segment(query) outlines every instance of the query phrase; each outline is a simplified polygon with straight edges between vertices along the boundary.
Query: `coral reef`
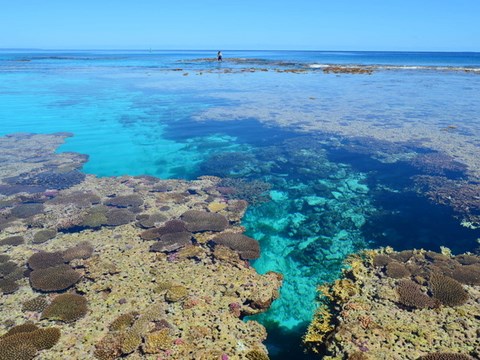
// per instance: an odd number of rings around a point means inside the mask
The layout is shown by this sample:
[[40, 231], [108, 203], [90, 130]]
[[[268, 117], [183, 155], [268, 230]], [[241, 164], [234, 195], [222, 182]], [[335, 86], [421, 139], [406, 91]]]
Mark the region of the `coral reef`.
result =
[[72, 294], [67, 293], [56, 296], [50, 304], [46, 307], [42, 313], [41, 318], [44, 319], [57, 320], [69, 323], [73, 322], [79, 319], [85, 315], [87, 311], [87, 300], [82, 295]]
[[258, 243], [255, 239], [249, 237], [242, 234], [234, 233], [223, 233], [216, 236], [211, 240], [216, 244], [226, 246], [239, 253], [240, 256], [244, 259], [255, 259], [259, 258], [260, 254], [260, 247]]
[[39, 329], [35, 326], [23, 326], [20, 332], [14, 331], [12, 333], [8, 333], [0, 337], [0, 360], [26, 360], [33, 359], [38, 351], [49, 349], [57, 343], [60, 337], [60, 330], [57, 328], [41, 328]]
[[67, 265], [61, 265], [52, 267], [42, 268], [35, 270], [30, 273], [30, 283], [33, 289], [45, 292], [56, 292], [65, 290], [71, 287], [79, 281], [82, 275]]
[[[396, 252], [388, 248], [377, 251], [369, 250], [349, 258], [347, 262], [349, 266], [344, 272], [343, 278], [332, 284], [320, 287], [321, 305], [304, 338], [305, 346], [329, 360], [344, 358], [349, 359], [469, 359], [480, 356], [478, 352], [480, 344], [477, 334], [480, 305], [477, 300], [480, 295], [480, 287], [473, 285], [463, 285], [448, 276], [455, 268], [475, 265], [480, 258], [469, 253], [453, 257], [445, 248], [442, 253], [420, 250]], [[396, 261], [408, 268], [411, 274], [401, 278], [389, 276], [388, 266]], [[348, 290], [340, 297], [341, 289]], [[465, 262], [471, 265], [463, 265], [458, 261]]]
[[225, 230], [229, 223], [227, 219], [223, 215], [215, 213], [211, 213], [200, 211], [194, 210], [190, 210], [182, 214], [181, 219], [186, 223], [186, 227], [188, 231], [192, 232], [213, 231], [221, 231]]
[[[1, 297], [0, 327], [5, 330], [29, 320], [40, 320], [39, 329], [26, 334], [33, 334], [54, 321], [63, 333], [55, 347], [41, 353], [40, 358], [48, 360], [67, 358], [95, 358], [103, 359], [132, 358], [184, 360], [211, 359], [211, 356], [246, 359], [248, 354], [266, 354], [267, 350], [262, 343], [266, 338], [265, 329], [255, 321], [243, 321], [245, 316], [263, 313], [279, 295], [282, 277], [275, 273], [260, 275], [234, 251], [222, 245], [211, 246], [210, 240], [228, 227], [228, 231], [241, 233], [240, 221], [248, 205], [242, 200], [227, 199], [217, 190], [218, 178], [206, 177], [194, 181], [166, 180], [144, 177], [98, 178], [89, 174], [81, 182], [65, 189], [36, 190], [40, 192], [5, 195], [0, 196], [0, 226], [6, 230], [2, 238], [21, 235], [26, 241], [16, 246], [5, 246], [0, 259], [0, 281], [19, 290]], [[20, 140], [14, 137], [16, 146], [20, 146], [23, 140], [30, 142], [24, 155], [24, 150], [8, 152], [9, 164], [0, 175], [0, 185], [13, 186], [2, 181], [5, 177], [15, 177], [27, 173], [33, 177], [49, 168], [64, 172], [78, 168], [85, 159], [70, 153], [53, 153], [63, 136], [30, 135]], [[30, 359], [42, 349], [26, 341], [13, 344], [1, 338], [8, 358], [14, 354]], [[38, 292], [65, 292], [68, 288], [69, 293], [38, 296]], [[27, 160], [36, 154], [46, 154], [32, 163]], [[17, 213], [14, 217], [11, 211], [21, 206]], [[88, 312], [84, 300], [88, 298]], [[8, 337], [25, 336], [20, 333]]]
[[24, 243], [24, 238], [21, 236], [11, 236], [0, 240], [0, 246], [5, 246], [7, 245], [12, 246], [16, 246]]

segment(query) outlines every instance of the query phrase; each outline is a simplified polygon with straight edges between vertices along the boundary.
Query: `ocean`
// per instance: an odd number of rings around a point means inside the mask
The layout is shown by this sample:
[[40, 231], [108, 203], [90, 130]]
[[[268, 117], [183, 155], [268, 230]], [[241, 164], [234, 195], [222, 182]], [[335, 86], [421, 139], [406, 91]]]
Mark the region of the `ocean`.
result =
[[284, 51], [223, 51], [224, 62], [215, 61], [216, 50], [208, 51], [83, 51], [1, 50], [0, 55], [0, 134], [69, 132], [73, 134], [58, 151], [86, 154], [89, 158], [81, 171], [101, 177], [150, 175], [164, 179], [194, 179], [207, 175], [222, 177], [225, 186], [239, 189], [235, 195], [250, 204], [242, 223], [248, 235], [259, 241], [262, 250], [260, 259], [251, 262], [258, 272], [278, 271], [285, 277], [281, 295], [267, 312], [253, 317], [266, 327], [269, 335], [266, 343], [272, 359], [308, 358], [300, 348], [300, 340], [316, 306], [316, 285], [335, 280], [340, 275], [345, 257], [362, 249], [392, 246], [396, 250], [419, 248], [437, 251], [447, 246], [454, 254], [478, 251], [480, 203], [461, 196], [455, 187], [480, 181], [480, 104], [478, 97], [480, 86], [480, 53]]

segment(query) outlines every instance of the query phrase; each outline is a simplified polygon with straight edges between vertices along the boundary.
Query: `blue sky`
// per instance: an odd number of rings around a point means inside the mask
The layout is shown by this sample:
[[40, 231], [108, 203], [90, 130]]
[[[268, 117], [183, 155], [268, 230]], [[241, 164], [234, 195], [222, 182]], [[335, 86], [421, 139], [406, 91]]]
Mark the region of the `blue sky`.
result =
[[275, 0], [222, 0], [139, 0], [135, 1], [117, 0], [0, 0], [0, 48], [89, 49], [268, 49], [339, 50], [460, 51], [480, 51], [480, 0], [298, 0], [292, 1]]

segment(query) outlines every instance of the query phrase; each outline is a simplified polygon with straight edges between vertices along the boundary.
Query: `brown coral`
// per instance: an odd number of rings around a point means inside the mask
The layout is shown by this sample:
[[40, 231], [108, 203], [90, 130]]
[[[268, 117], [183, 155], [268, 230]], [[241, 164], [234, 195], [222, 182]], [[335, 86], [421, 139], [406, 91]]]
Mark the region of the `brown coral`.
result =
[[396, 278], [397, 279], [406, 277], [410, 276], [410, 273], [408, 269], [402, 264], [398, 262], [394, 261], [392, 261], [386, 265], [386, 275], [392, 278]]
[[104, 204], [110, 206], [114, 206], [120, 208], [137, 208], [142, 205], [143, 205], [144, 201], [143, 200], [140, 196], [135, 194], [130, 195], [116, 196], [105, 201]]
[[188, 231], [194, 232], [211, 231], [221, 231], [225, 230], [228, 225], [228, 220], [224, 216], [217, 213], [212, 213], [201, 211], [195, 210], [191, 210], [182, 214], [181, 219], [186, 223], [186, 227]]
[[24, 243], [24, 238], [21, 236], [12, 236], [10, 237], [5, 238], [1, 240], [0, 241], [0, 246], [5, 245], [16, 246], [20, 245]]
[[169, 302], [177, 302], [187, 297], [188, 293], [188, 289], [181, 285], [173, 285], [168, 289], [166, 294], [165, 295], [165, 300]]
[[244, 259], [255, 259], [259, 258], [260, 254], [260, 247], [258, 242], [254, 239], [246, 236], [242, 234], [232, 233], [223, 233], [213, 238], [212, 241], [217, 244], [226, 246], [238, 252], [240, 256]]
[[419, 360], [473, 360], [473, 358], [467, 355], [455, 353], [441, 353], [437, 352], [439, 353], [433, 353], [420, 357]]
[[30, 273], [30, 285], [36, 290], [47, 292], [52, 292], [65, 290], [72, 286], [80, 280], [82, 274], [80, 274], [67, 265], [61, 265], [59, 266], [35, 270]]
[[24, 302], [22, 305], [22, 311], [42, 312], [47, 306], [48, 302], [44, 296], [39, 296], [37, 297], [32, 299]]
[[396, 289], [399, 296], [399, 302], [406, 306], [415, 308], [419, 309], [426, 308], [432, 308], [436, 306], [435, 300], [431, 298], [427, 295], [422, 292], [420, 286], [416, 283], [410, 280], [401, 280], [398, 284], [397, 289]]
[[48, 305], [42, 313], [42, 319], [59, 320], [68, 323], [73, 322], [77, 320], [85, 315], [87, 311], [87, 302], [86, 298], [80, 295], [66, 293], [68, 294], [62, 294], [55, 297], [50, 305]]
[[57, 236], [57, 231], [54, 229], [44, 229], [39, 231], [34, 235], [33, 242], [34, 244], [38, 244], [43, 243], [51, 239], [55, 238], [56, 234]]
[[63, 252], [62, 256], [65, 262], [69, 262], [74, 259], [88, 259], [92, 254], [94, 250], [93, 246], [87, 241], [83, 241], [74, 246], [67, 249]]
[[186, 225], [183, 221], [179, 220], [170, 220], [165, 223], [162, 227], [149, 229], [141, 233], [140, 236], [143, 240], [158, 240], [162, 236], [168, 234], [183, 232], [187, 232]]
[[439, 300], [443, 304], [449, 306], [458, 306], [463, 304], [469, 299], [468, 294], [459, 282], [447, 276], [446, 276], [433, 272], [430, 277], [430, 283], [429, 285], [434, 297]]
[[143, 351], [148, 354], [153, 354], [161, 352], [162, 350], [166, 350], [170, 349], [173, 345], [173, 338], [169, 334], [170, 331], [167, 327], [158, 331], [155, 331], [146, 335], [144, 339]]
[[64, 260], [62, 252], [45, 252], [41, 251], [32, 255], [27, 261], [29, 268], [33, 270], [42, 269], [46, 268], [53, 267], [64, 264]]
[[171, 252], [177, 250], [182, 247], [191, 244], [192, 233], [188, 232], [179, 232], [177, 233], [173, 233], [162, 235], [158, 241], [150, 247], [150, 251], [157, 252]]
[[0, 360], [27, 360], [31, 359], [36, 355], [37, 351], [48, 349], [54, 346], [58, 341], [60, 337], [60, 330], [57, 328], [45, 328], [43, 329], [38, 329], [31, 331], [18, 332], [5, 336], [0, 339]]

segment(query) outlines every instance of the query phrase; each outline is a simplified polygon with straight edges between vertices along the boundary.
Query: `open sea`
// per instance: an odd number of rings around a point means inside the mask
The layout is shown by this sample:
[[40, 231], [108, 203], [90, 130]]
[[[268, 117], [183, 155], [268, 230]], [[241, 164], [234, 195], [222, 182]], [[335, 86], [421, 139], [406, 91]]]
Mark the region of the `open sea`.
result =
[[440, 251], [440, 246], [449, 248], [454, 254], [478, 251], [480, 233], [476, 221], [480, 213], [480, 202], [471, 202], [468, 210], [431, 192], [433, 180], [477, 184], [480, 180], [480, 53], [241, 51], [223, 51], [224, 62], [215, 61], [216, 51], [66, 51], [0, 50], [0, 136], [19, 132], [34, 133], [70, 132], [74, 134], [60, 147], [59, 152], [77, 152], [90, 156], [82, 171], [102, 177], [128, 175], [150, 175], [166, 179], [194, 179], [204, 175], [220, 176], [229, 185], [242, 189], [238, 195], [250, 204], [242, 223], [248, 235], [259, 241], [263, 255], [252, 263], [258, 272], [277, 271], [285, 275], [281, 295], [268, 312], [254, 317], [268, 329], [267, 343], [272, 360], [308, 358], [300, 348], [301, 337], [314, 311], [317, 285], [339, 278], [345, 257], [362, 249], [391, 246], [396, 250], [419, 248]]

